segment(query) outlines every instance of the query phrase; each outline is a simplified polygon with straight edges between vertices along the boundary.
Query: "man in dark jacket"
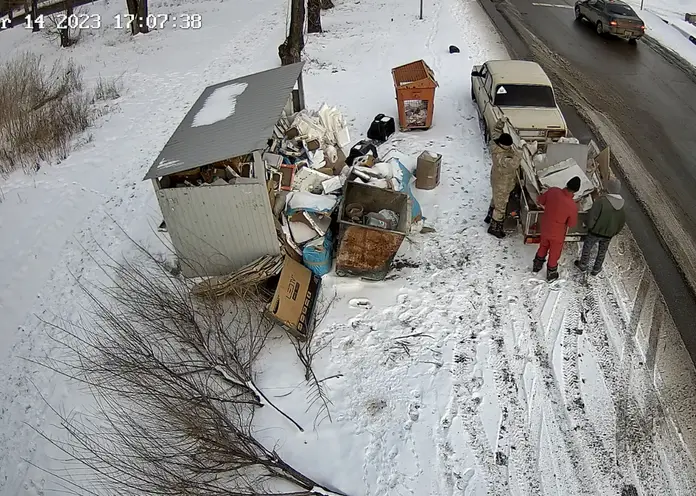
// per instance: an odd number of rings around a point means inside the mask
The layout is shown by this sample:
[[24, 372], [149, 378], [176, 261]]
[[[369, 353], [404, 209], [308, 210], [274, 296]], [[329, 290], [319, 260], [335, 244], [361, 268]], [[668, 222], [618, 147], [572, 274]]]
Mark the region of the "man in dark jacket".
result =
[[594, 246], [598, 244], [598, 250], [591, 273], [593, 275], [597, 275], [601, 272], [606, 253], [612, 238], [621, 231], [625, 224], [624, 199], [620, 196], [621, 184], [615, 177], [607, 183], [607, 194], [595, 201], [589, 213], [588, 224], [588, 234], [584, 241], [580, 260], [575, 261], [575, 265], [583, 272], [587, 270], [590, 260], [590, 255]]
[[544, 212], [541, 222], [541, 233], [540, 246], [533, 261], [533, 272], [539, 272], [545, 263], [547, 253], [549, 257], [547, 267], [547, 279], [550, 283], [559, 277], [557, 268], [568, 228], [577, 225], [578, 209], [574, 199], [574, 194], [581, 189], [581, 179], [577, 176], [570, 179], [564, 189], [552, 187], [538, 197], [536, 203], [544, 208]]

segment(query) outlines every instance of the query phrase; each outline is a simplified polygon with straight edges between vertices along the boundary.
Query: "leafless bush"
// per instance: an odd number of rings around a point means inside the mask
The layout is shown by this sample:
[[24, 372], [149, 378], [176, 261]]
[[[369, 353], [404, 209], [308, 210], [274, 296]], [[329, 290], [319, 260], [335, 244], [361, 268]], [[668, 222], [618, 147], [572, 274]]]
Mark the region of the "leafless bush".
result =
[[89, 415], [75, 416], [58, 413], [69, 436], [69, 442], [50, 440], [73, 460], [90, 468], [94, 475], [93, 480], [69, 481], [73, 486], [91, 494], [109, 494], [226, 495], [230, 496], [281, 495], [293, 496], [339, 494], [324, 488], [283, 461], [275, 450], [266, 447], [255, 438], [252, 425], [255, 408], [270, 403], [254, 382], [253, 365], [274, 325], [264, 314], [265, 299], [262, 294], [247, 292], [228, 301], [193, 300], [185, 281], [170, 274], [167, 268], [148, 257], [146, 261], [118, 263], [112, 260], [104, 267], [110, 283], [95, 290], [82, 286], [95, 309], [84, 322], [49, 324], [51, 337], [69, 349], [71, 358], [51, 362], [49, 367], [89, 385], [96, 399], [96, 411]]
[[93, 96], [93, 101], [103, 101], [114, 100], [120, 97], [123, 86], [122, 80], [120, 77], [107, 79], [100, 76], [94, 89]]
[[82, 89], [82, 68], [70, 60], [65, 63], [57, 62], [49, 69], [45, 67], [40, 56], [26, 53], [6, 63], [0, 70], [0, 172], [7, 173], [18, 167], [33, 169], [42, 161], [66, 157], [71, 139], [90, 125], [93, 117], [89, 98]]

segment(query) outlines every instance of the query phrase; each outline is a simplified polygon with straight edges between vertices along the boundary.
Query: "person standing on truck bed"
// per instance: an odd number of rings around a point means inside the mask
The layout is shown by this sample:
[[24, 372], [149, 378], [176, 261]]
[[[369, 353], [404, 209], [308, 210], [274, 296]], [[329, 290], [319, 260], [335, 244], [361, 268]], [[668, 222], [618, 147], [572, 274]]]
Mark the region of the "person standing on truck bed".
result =
[[589, 264], [591, 251], [597, 243], [598, 250], [591, 273], [593, 275], [597, 275], [601, 272], [603, 264], [611, 239], [621, 231], [625, 224], [624, 199], [620, 196], [621, 184], [618, 179], [613, 178], [607, 184], [607, 194], [595, 201], [589, 213], [587, 223], [589, 232], [584, 242], [580, 259], [575, 261], [575, 265], [584, 273], [587, 269]]
[[491, 145], [492, 164], [491, 175], [492, 199], [485, 222], [490, 224], [487, 232], [498, 238], [505, 237], [503, 226], [510, 194], [514, 190], [516, 183], [516, 172], [521, 162], [521, 153], [513, 145], [512, 137], [508, 134], [502, 132], [506, 121], [501, 119], [496, 124], [491, 134], [493, 138]]
[[581, 181], [579, 177], [575, 176], [568, 181], [565, 188], [551, 187], [537, 198], [536, 203], [545, 209], [541, 221], [540, 246], [533, 261], [533, 272], [537, 273], [541, 270], [548, 254], [547, 273], [547, 281], [551, 282], [559, 278], [557, 267], [561, 255], [566, 235], [567, 229], [576, 225], [578, 216], [578, 208], [573, 198], [575, 193], [581, 188]]

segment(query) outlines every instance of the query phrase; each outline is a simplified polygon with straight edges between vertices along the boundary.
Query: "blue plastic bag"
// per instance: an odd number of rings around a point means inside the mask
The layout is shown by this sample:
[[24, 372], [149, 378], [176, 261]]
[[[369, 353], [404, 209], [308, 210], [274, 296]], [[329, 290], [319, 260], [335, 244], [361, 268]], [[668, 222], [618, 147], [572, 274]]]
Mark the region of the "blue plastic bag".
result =
[[411, 211], [412, 215], [412, 222], [415, 222], [421, 218], [422, 214], [421, 208], [419, 203], [413, 194], [410, 187], [410, 183], [413, 176], [411, 172], [396, 158], [392, 158], [398, 163], [402, 176], [402, 180], [400, 181], [401, 187], [400, 191], [406, 193], [409, 197], [412, 203]]
[[316, 275], [320, 277], [331, 271], [333, 258], [332, 255], [333, 241], [330, 229], [323, 238], [307, 243], [303, 249], [303, 264]]

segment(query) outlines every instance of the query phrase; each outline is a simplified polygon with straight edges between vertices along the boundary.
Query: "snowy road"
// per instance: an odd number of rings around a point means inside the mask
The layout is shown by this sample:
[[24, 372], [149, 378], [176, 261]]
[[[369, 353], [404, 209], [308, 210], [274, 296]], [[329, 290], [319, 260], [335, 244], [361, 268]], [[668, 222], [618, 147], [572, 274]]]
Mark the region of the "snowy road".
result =
[[[555, 290], [530, 275], [533, 250], [514, 237], [499, 241], [487, 235], [482, 220], [489, 198], [489, 158], [469, 94], [470, 65], [506, 54], [476, 0], [440, 0], [427, 4], [423, 21], [417, 20], [418, 8], [396, 0], [369, 1], [335, 0], [336, 8], [323, 14], [325, 33], [307, 37], [305, 87], [308, 106], [315, 108], [323, 102], [338, 106], [352, 123], [351, 136], [357, 141], [376, 113], [396, 114], [390, 68], [422, 57], [431, 65], [438, 80], [434, 128], [428, 132], [395, 135], [383, 151], [398, 149], [407, 167], [424, 148], [443, 153], [442, 183], [436, 190], [415, 192], [435, 233], [414, 235], [405, 242], [392, 278], [379, 284], [325, 275], [324, 288], [338, 297], [317, 337], [316, 371], [329, 389], [332, 419], [302, 433], [290, 431], [267, 411], [257, 417], [259, 432], [292, 464], [352, 496], [413, 495], [691, 495], [696, 493], [694, 400], [695, 372], [651, 276], [629, 232], [612, 245], [604, 276], [585, 284], [572, 269], [572, 252], [562, 258], [562, 282]], [[209, 15], [210, 24], [199, 33], [163, 32], [131, 41], [111, 33], [90, 37], [72, 52], [83, 59], [91, 78], [105, 70], [109, 52], [109, 72], [129, 71], [124, 95], [94, 133], [94, 139], [58, 166], [43, 167], [36, 183], [20, 174], [1, 181], [6, 200], [0, 204], [0, 222], [4, 232], [12, 225], [13, 238], [2, 237], [2, 342], [7, 351], [0, 359], [0, 495], [56, 495], [56, 482], [30, 463], [55, 470], [62, 466], [31, 426], [51, 432], [52, 419], [40, 397], [66, 409], [84, 410], [83, 399], [61, 379], [18, 358], [54, 352], [34, 314], [78, 316], [83, 300], [70, 274], [93, 280], [98, 271], [81, 247], [120, 256], [131, 249], [111, 218], [148, 246], [161, 250], [151, 229], [159, 220], [151, 188], [139, 179], [204, 85], [277, 65], [276, 46], [282, 41], [286, 4], [245, 3], [243, 29], [229, 29], [229, 19], [241, 21], [238, 1], [203, 2], [195, 7]], [[286, 339], [279, 333], [266, 351], [258, 383], [287, 413], [310, 427], [317, 413], [307, 406], [302, 372]], [[0, 33], [0, 43], [11, 42], [8, 52], [24, 47], [26, 33]], [[49, 57], [56, 49], [44, 44], [38, 48]], [[448, 54], [449, 44], [460, 46], [461, 54]], [[36, 257], [32, 264], [21, 263], [28, 253]], [[151, 11], [170, 5], [152, 2]], [[256, 32], [267, 33], [260, 46]]]

